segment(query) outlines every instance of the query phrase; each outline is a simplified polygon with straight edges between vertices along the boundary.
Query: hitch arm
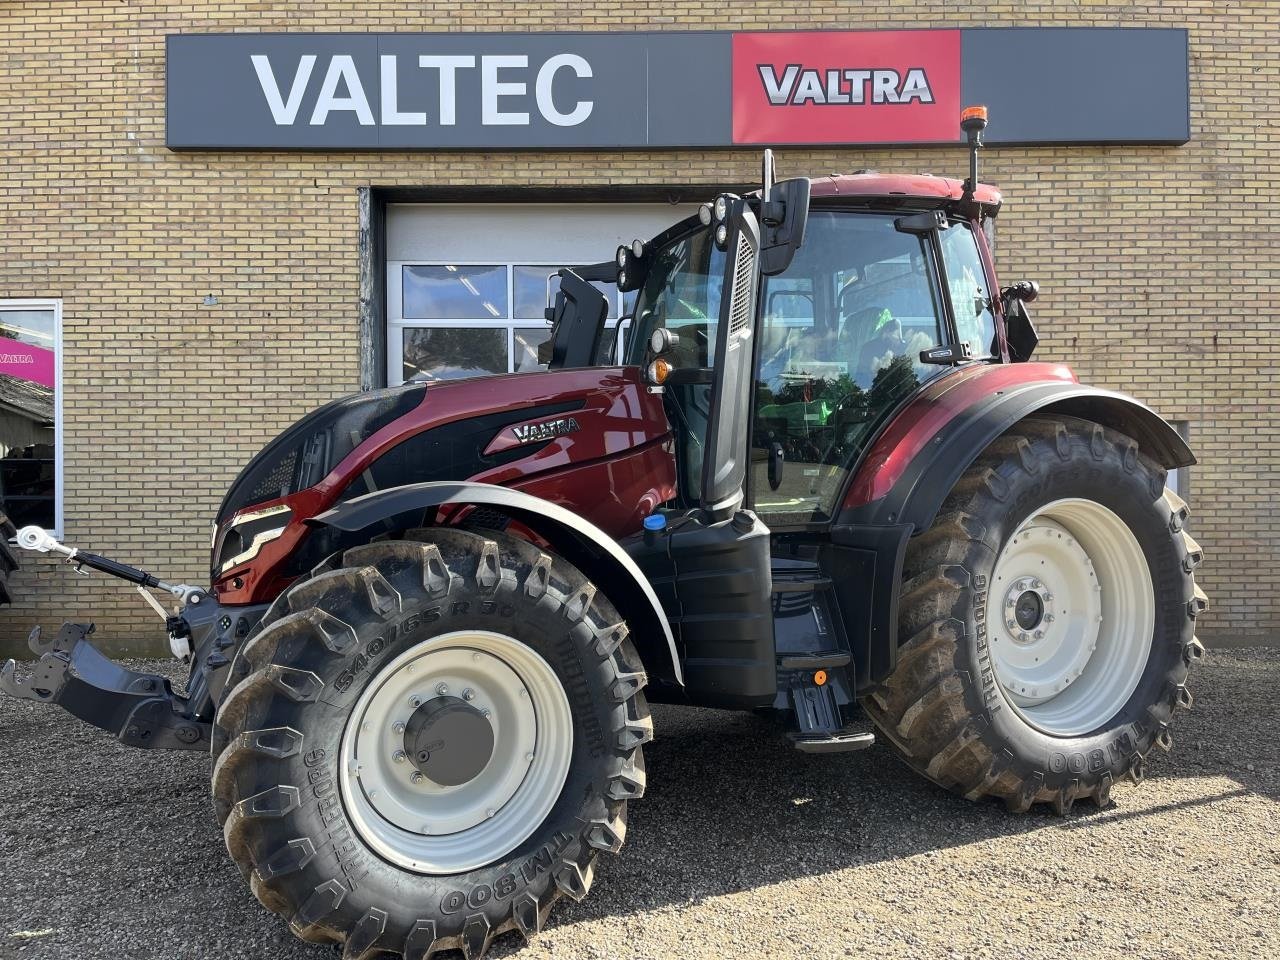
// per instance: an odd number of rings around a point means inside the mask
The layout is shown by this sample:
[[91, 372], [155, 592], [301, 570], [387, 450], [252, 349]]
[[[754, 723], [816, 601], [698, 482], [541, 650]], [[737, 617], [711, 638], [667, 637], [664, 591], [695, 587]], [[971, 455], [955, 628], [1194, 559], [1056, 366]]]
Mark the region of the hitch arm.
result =
[[87, 638], [93, 627], [66, 622], [52, 642], [42, 641], [39, 628], [34, 629], [27, 643], [38, 657], [27, 676], [18, 678], [16, 661], [10, 659], [0, 669], [0, 692], [16, 698], [58, 705], [85, 722], [113, 733], [126, 745], [143, 748], [176, 749], [208, 749], [210, 724], [192, 719], [185, 713], [186, 700], [174, 693], [168, 680], [159, 675], [134, 672], [118, 665], [97, 650]]

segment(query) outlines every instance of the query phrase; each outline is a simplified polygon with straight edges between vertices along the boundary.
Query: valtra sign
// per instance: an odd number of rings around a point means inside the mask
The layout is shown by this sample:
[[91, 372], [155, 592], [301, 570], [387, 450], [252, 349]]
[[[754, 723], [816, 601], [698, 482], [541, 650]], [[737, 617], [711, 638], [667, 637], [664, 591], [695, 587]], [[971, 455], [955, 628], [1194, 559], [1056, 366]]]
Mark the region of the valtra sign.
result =
[[847, 143], [854, 129], [862, 142], [881, 143], [953, 142], [958, 136], [957, 118], [961, 108], [961, 39], [959, 30], [834, 33], [746, 33], [733, 37], [733, 137], [735, 143]]
[[683, 148], [767, 144], [950, 144], [959, 140], [957, 119], [962, 103], [985, 102], [995, 118], [988, 140], [994, 143], [1181, 143], [1190, 138], [1186, 30], [1089, 28], [702, 33], [366, 34], [204, 34], [167, 37], [167, 145], [173, 149], [371, 150]]

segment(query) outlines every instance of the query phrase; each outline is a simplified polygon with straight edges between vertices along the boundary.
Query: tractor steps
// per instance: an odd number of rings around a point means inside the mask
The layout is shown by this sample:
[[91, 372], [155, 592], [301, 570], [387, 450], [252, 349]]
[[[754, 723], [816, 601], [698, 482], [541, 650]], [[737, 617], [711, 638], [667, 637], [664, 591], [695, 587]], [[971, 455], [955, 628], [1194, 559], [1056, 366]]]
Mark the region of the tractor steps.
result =
[[796, 733], [789, 735], [796, 749], [804, 753], [819, 754], [856, 751], [866, 749], [875, 743], [875, 733], [871, 730], [851, 728], [846, 728], [827, 736], [807, 736]]

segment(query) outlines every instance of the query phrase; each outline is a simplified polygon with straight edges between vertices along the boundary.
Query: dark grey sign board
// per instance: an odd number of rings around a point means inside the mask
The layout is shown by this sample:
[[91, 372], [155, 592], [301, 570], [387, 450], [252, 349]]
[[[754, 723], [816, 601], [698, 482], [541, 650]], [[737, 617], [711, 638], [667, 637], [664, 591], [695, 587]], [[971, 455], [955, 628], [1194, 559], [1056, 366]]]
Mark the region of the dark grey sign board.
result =
[[1185, 143], [1189, 138], [1188, 35], [1184, 29], [997, 28], [981, 29], [787, 32], [278, 34], [182, 34], [166, 38], [167, 145], [174, 150], [373, 150], [711, 148], [751, 144], [874, 145], [956, 143], [960, 105], [985, 102], [991, 112], [990, 143]]

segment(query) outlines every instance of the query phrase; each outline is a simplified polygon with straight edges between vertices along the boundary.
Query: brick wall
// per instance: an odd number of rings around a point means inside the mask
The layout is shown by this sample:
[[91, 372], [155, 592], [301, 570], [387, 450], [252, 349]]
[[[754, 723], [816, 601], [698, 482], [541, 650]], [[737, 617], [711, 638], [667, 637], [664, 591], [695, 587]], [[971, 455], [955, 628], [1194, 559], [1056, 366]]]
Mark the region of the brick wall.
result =
[[[1270, 262], [1280, 228], [1275, 197], [1280, 190], [1280, 56], [1274, 43], [1280, 0], [1246, 4], [970, 3], [670, 3], [648, 17], [614, 4], [508, 3], [499, 6], [243, 0], [78, 3], [9, 1], [0, 8], [0, 132], [5, 149], [0, 196], [0, 297], [62, 297], [64, 304], [66, 538], [183, 581], [206, 577], [210, 519], [221, 494], [244, 461], [297, 415], [357, 385], [357, 187], [364, 185], [571, 185], [751, 181], [758, 171], [757, 151], [601, 154], [173, 154], [164, 147], [164, 34], [172, 32], [259, 31], [819, 28], [1024, 25], [1185, 26], [1191, 28], [1192, 142], [1183, 147], [1009, 148], [988, 151], [983, 172], [1006, 193], [997, 257], [1005, 279], [1038, 278], [1043, 357], [1071, 360], [1083, 379], [1131, 392], [1171, 419], [1188, 421], [1200, 462], [1190, 475], [1195, 534], [1209, 555], [1202, 579], [1214, 605], [1200, 632], [1216, 642], [1266, 642], [1280, 624], [1280, 521], [1272, 473], [1280, 463], [1276, 356], [1280, 356], [1280, 271]], [[0, 649], [15, 649], [32, 624], [91, 617], [115, 650], [162, 650], [161, 624], [131, 591], [102, 577], [80, 578], [37, 561], [14, 579], [20, 603], [0, 613]], [[962, 151], [784, 150], [782, 174], [876, 168], [940, 173], [963, 170]]]

